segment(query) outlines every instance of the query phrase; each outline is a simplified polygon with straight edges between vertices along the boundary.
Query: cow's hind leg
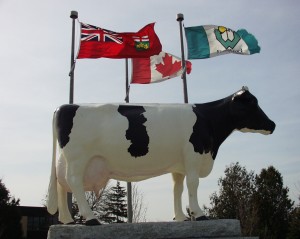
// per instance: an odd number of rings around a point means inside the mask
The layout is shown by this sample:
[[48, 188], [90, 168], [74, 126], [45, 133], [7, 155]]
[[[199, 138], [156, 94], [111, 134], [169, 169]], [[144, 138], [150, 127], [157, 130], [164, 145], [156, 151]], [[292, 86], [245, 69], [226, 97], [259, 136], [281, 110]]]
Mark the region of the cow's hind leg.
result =
[[183, 187], [184, 175], [177, 173], [172, 173], [173, 180], [174, 184], [173, 190], [174, 202], [174, 211], [175, 215], [174, 219], [177, 221], [182, 221], [186, 220], [186, 217], [182, 210], [182, 197]]
[[68, 207], [67, 198], [67, 191], [58, 183], [57, 182], [58, 197], [58, 201], [59, 217], [59, 221], [60, 221], [65, 224], [73, 224], [74, 222], [71, 215]]
[[73, 193], [77, 201], [80, 214], [86, 219], [86, 225], [99, 225], [100, 223], [95, 216], [89, 206], [86, 199], [83, 184], [83, 180], [85, 169], [86, 168], [82, 167], [82, 163], [80, 163], [80, 160], [76, 160], [78, 161], [74, 161], [68, 165], [67, 170], [67, 174], [66, 176], [67, 182]]

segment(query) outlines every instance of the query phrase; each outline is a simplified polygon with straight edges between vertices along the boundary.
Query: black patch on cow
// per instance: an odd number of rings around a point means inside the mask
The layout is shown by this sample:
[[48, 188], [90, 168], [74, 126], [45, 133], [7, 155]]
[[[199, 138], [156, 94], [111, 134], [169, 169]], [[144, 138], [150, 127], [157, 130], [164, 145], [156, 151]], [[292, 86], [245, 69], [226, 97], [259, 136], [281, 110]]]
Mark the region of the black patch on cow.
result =
[[193, 145], [195, 153], [196, 152], [202, 154], [210, 152], [213, 154], [213, 148], [212, 150], [213, 145], [213, 141], [212, 134], [210, 131], [210, 128], [209, 121], [207, 121], [204, 115], [201, 111], [201, 105], [194, 105], [193, 107], [193, 111], [195, 114], [197, 118], [195, 123], [193, 127], [193, 132], [190, 137], [189, 142]]
[[144, 117], [143, 112], [144, 114], [145, 110], [143, 106], [120, 105], [118, 109], [119, 113], [124, 116], [128, 119], [129, 125], [128, 129], [126, 131], [126, 139], [131, 141], [131, 143], [132, 143], [128, 149], [128, 152], [132, 155], [130, 156], [138, 157], [146, 155], [148, 153], [149, 137], [147, 133], [146, 126], [142, 125], [148, 120]]
[[69, 105], [64, 105], [57, 109], [56, 114], [56, 125], [58, 142], [61, 148], [62, 148], [67, 145], [70, 139], [69, 136], [71, 132], [73, 125], [73, 119], [79, 106], [80, 105], [71, 104]]

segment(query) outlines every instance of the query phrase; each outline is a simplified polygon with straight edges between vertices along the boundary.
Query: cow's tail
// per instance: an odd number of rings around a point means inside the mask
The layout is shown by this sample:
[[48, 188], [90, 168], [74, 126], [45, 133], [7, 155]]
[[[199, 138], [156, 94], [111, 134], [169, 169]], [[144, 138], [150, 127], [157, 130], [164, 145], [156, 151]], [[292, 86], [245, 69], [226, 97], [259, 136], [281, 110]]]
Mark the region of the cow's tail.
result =
[[47, 202], [47, 209], [50, 214], [54, 214], [57, 212], [58, 208], [58, 200], [57, 185], [56, 166], [56, 152], [57, 140], [57, 136], [55, 127], [56, 123], [56, 113], [54, 113], [53, 118], [52, 124], [53, 140], [53, 141], [52, 162], [50, 180], [48, 189]]

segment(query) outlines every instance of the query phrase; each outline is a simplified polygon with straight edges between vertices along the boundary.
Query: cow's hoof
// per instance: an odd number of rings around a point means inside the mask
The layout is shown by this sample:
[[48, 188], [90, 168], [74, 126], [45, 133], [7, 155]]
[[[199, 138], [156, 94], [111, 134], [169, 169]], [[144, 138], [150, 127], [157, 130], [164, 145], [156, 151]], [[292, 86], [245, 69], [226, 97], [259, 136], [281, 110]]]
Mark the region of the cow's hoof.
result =
[[[190, 218], [186, 217], [183, 221], [190, 221]], [[173, 221], [176, 221], [175, 217], [174, 216]]]
[[196, 220], [196, 221], [200, 221], [209, 220], [209, 218], [205, 216], [199, 216], [201, 217], [197, 217]]
[[66, 223], [66, 225], [75, 225], [75, 224], [74, 220], [73, 222]]
[[93, 226], [100, 225], [102, 224], [96, 219], [90, 219], [92, 220], [87, 220], [85, 224], [85, 225], [89, 226]]

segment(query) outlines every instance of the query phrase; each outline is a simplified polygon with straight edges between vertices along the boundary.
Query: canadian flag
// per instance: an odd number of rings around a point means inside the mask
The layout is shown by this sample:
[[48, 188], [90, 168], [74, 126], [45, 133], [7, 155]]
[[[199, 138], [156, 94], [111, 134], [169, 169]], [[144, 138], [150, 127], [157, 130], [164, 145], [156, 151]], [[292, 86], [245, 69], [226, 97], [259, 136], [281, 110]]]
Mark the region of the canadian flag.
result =
[[[175, 77], [182, 75], [184, 69], [182, 69], [182, 63], [180, 58], [168, 53], [164, 52], [160, 52], [159, 55], [154, 55], [149, 58], [132, 58], [132, 76], [131, 83], [136, 84], [144, 84], [155, 83], [159, 82]], [[190, 61], [186, 61], [186, 71], [188, 75], [191, 71], [192, 65]]]

